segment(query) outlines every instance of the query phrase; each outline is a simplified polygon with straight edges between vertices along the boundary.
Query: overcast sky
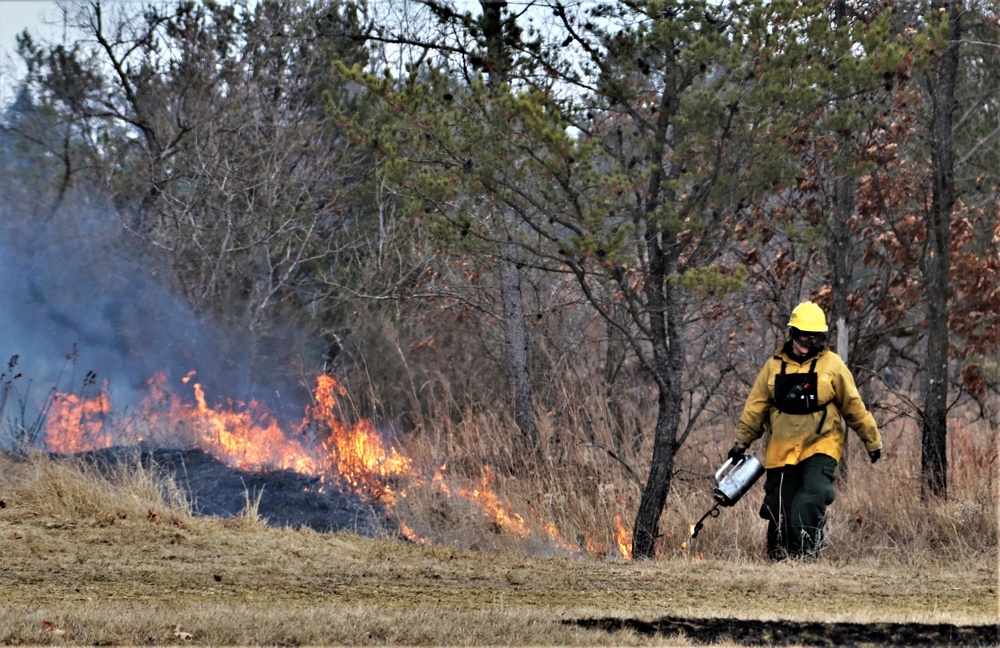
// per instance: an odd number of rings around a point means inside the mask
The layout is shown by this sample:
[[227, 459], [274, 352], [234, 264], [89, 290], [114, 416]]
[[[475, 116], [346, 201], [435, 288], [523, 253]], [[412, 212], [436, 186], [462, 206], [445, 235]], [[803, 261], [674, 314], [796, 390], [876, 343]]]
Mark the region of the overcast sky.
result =
[[6, 0], [0, 0], [0, 43], [7, 54], [13, 55], [15, 44], [15, 35], [28, 28], [34, 31], [43, 26], [40, 14], [47, 12], [51, 13], [55, 6], [55, 2], [46, 1]]
[[16, 36], [27, 28], [33, 35], [51, 38], [60, 33], [61, 25], [45, 24], [58, 18], [60, 14], [57, 2], [50, 0], [0, 0], [0, 106], [6, 106], [16, 89], [15, 81], [23, 74], [24, 69], [16, 53]]
[[[42, 39], [59, 41], [63, 35], [62, 14], [57, 0], [0, 0], [0, 111], [9, 103], [17, 89], [16, 81], [24, 74], [24, 68], [16, 54], [16, 36], [27, 28], [32, 35], [41, 37]], [[476, 13], [480, 11], [479, 0], [452, 0], [454, 6], [460, 10]], [[519, 11], [527, 5], [527, 0], [508, 0], [512, 11]], [[575, 3], [567, 3], [571, 6], [592, 4], [596, 0], [579, 0]], [[141, 3], [145, 0], [110, 0], [113, 2]], [[252, 6], [256, 0], [242, 0]], [[399, 0], [387, 0], [394, 3]]]

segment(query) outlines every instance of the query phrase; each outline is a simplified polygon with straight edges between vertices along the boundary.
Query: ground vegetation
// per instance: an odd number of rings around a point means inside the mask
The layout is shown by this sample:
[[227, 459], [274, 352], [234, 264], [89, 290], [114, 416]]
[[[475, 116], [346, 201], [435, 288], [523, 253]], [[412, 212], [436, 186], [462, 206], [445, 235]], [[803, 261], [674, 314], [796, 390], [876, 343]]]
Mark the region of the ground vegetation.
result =
[[[228, 368], [233, 392], [209, 392], [209, 406], [265, 394], [301, 411], [315, 398], [315, 377], [335, 375], [350, 395], [350, 417], [375, 421], [387, 440], [432, 473], [444, 464], [471, 484], [482, 480], [585, 552], [647, 558], [674, 556], [731, 438], [740, 407], [757, 369], [781, 342], [790, 309], [813, 298], [852, 334], [847, 357], [886, 439], [884, 462], [842, 477], [845, 506], [834, 527], [831, 560], [860, 557], [864, 546], [892, 547], [911, 555], [995, 553], [995, 489], [1000, 294], [998, 288], [998, 16], [989, 1], [899, 7], [893, 2], [769, 3], [652, 2], [552, 3], [544, 16], [505, 2], [483, 2], [477, 11], [442, 3], [257, 3], [74, 4], [66, 8], [67, 40], [54, 44], [20, 39], [28, 72], [3, 121], [2, 229], [5, 284], [27, 287], [13, 310], [32, 334], [3, 340], [12, 355], [33, 353], [28, 340], [47, 330], [72, 330], [81, 346], [113, 350], [133, 366], [160, 344], [133, 298], [104, 302], [108, 287], [127, 283], [147, 295], [163, 289], [184, 302], [190, 313], [167, 348], [177, 384], [196, 361]], [[12, 361], [0, 381], [5, 446], [21, 452], [42, 447], [47, 406], [28, 397], [77, 390], [51, 381], [32, 393]], [[463, 536], [439, 491], [412, 488], [400, 507], [427, 538]], [[45, 286], [42, 271], [61, 266], [76, 248], [89, 250], [69, 284]], [[712, 548], [706, 531], [705, 554], [734, 561], [756, 553], [734, 537]], [[222, 331], [194, 354], [192, 325]], [[80, 311], [98, 304], [104, 326], [88, 326]], [[478, 533], [461, 548], [494, 546], [498, 536]], [[958, 519], [917, 532], [904, 521]], [[617, 521], [626, 520], [628, 551], [618, 552]], [[887, 480], [862, 504], [869, 478]], [[852, 537], [874, 519], [879, 536]], [[90, 394], [106, 378], [85, 373]], [[926, 501], [911, 503], [914, 483]], [[284, 375], [281, 391], [265, 381]], [[739, 529], [755, 528], [751, 511]]]

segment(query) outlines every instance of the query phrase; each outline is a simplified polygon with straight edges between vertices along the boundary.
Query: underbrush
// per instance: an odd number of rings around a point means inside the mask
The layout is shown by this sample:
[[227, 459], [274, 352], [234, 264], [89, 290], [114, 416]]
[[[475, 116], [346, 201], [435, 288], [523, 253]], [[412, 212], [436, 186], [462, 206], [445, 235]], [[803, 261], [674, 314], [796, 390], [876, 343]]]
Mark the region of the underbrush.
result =
[[[418, 467], [446, 466], [452, 480], [487, 486], [523, 518], [530, 531], [521, 541], [503, 533], [496, 521], [446, 499], [433, 484], [407, 489], [407, 497], [396, 504], [396, 512], [419, 535], [464, 547], [538, 549], [585, 554], [617, 559], [629, 556], [631, 529], [652, 450], [648, 441], [637, 448], [625, 448], [615, 439], [637, 434], [639, 426], [653, 427], [641, 411], [627, 412], [624, 420], [637, 422], [635, 428], [616, 435], [610, 422], [612, 417], [599, 405], [593, 410], [569, 406], [539, 415], [540, 449], [536, 454], [523, 448], [513, 418], [493, 411], [466, 411], [457, 423], [444, 412], [424, 418], [416, 433], [405, 439], [405, 451]], [[989, 423], [968, 423], [956, 418], [949, 422], [949, 495], [946, 500], [920, 497], [920, 430], [903, 418], [882, 429], [885, 448], [881, 460], [873, 466], [859, 441], [850, 430], [846, 466], [835, 483], [837, 499], [828, 509], [824, 560], [834, 562], [868, 560], [920, 563], [926, 561], [977, 561], [997, 555], [997, 450]], [[698, 559], [710, 557], [730, 561], [766, 561], [765, 523], [757, 514], [763, 495], [763, 479], [732, 508], [721, 508], [718, 517], [709, 517], [695, 540], [689, 538], [695, 524], [713, 505], [714, 473], [722, 464], [732, 436], [719, 424], [696, 431], [677, 455], [675, 476], [660, 523], [657, 551], [659, 558]], [[764, 449], [759, 442], [751, 450], [761, 457]]]

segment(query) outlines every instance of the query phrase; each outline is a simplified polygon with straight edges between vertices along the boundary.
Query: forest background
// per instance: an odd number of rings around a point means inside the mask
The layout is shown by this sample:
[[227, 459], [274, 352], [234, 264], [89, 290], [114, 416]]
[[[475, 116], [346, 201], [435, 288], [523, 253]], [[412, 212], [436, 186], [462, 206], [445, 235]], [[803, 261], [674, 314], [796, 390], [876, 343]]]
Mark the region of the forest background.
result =
[[[416, 462], [482, 481], [589, 551], [601, 553], [621, 543], [615, 529], [628, 520], [628, 555], [643, 558], [679, 550], [686, 530], [661, 522], [666, 506], [691, 522], [691, 493], [708, 493], [755, 373], [782, 340], [790, 309], [807, 298], [822, 305], [832, 325], [830, 343], [847, 361], [886, 438], [885, 463], [865, 467], [857, 443], [841, 467], [841, 481], [872, 470], [912, 500], [913, 515], [961, 520], [953, 535], [922, 538], [931, 547], [983, 537], [994, 552], [1000, 323], [1000, 115], [1000, 25], [992, 2], [542, 2], [336, 3], [332, 2], [67, 4], [64, 17], [75, 39], [47, 43], [25, 33], [17, 47], [28, 71], [2, 121], [3, 324], [5, 445], [21, 449], [43, 445], [42, 427], [28, 420], [29, 380], [66, 379], [70, 390], [107, 390], [126, 400], [160, 370], [176, 385], [195, 368], [212, 401], [259, 398], [285, 419], [309, 403], [314, 376], [330, 374], [348, 390], [353, 416], [369, 418]], [[458, 536], [461, 524], [437, 496], [413, 490], [400, 511], [425, 535]], [[912, 535], [873, 493], [869, 508], [844, 515], [844, 534], [874, 519], [878, 533], [904, 545]], [[57, 358], [36, 358], [52, 331], [63, 341]]]

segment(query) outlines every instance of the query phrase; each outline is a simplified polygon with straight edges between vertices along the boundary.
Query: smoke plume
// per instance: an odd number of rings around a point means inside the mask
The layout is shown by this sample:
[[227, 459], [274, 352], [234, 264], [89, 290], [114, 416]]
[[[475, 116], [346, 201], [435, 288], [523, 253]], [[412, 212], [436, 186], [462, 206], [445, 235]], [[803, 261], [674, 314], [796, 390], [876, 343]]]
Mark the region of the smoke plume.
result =
[[[66, 209], [48, 218], [23, 218], [9, 202], [0, 208], [0, 361], [8, 375], [21, 374], [16, 383], [20, 396], [37, 402], [53, 387], [63, 392], [78, 392], [86, 379], [106, 387], [117, 409], [139, 401], [150, 377], [164, 372], [171, 388], [178, 394], [191, 393], [180, 380], [194, 370], [210, 401], [256, 399], [278, 413], [301, 416], [305, 382], [276, 367], [267, 367], [267, 361], [246, 352], [253, 346], [246, 331], [201, 317], [169, 290], [156, 266], [138, 258], [117, 218], [89, 208]], [[16, 366], [8, 372], [7, 363], [16, 356]], [[287, 337], [283, 345], [303, 345]]]

